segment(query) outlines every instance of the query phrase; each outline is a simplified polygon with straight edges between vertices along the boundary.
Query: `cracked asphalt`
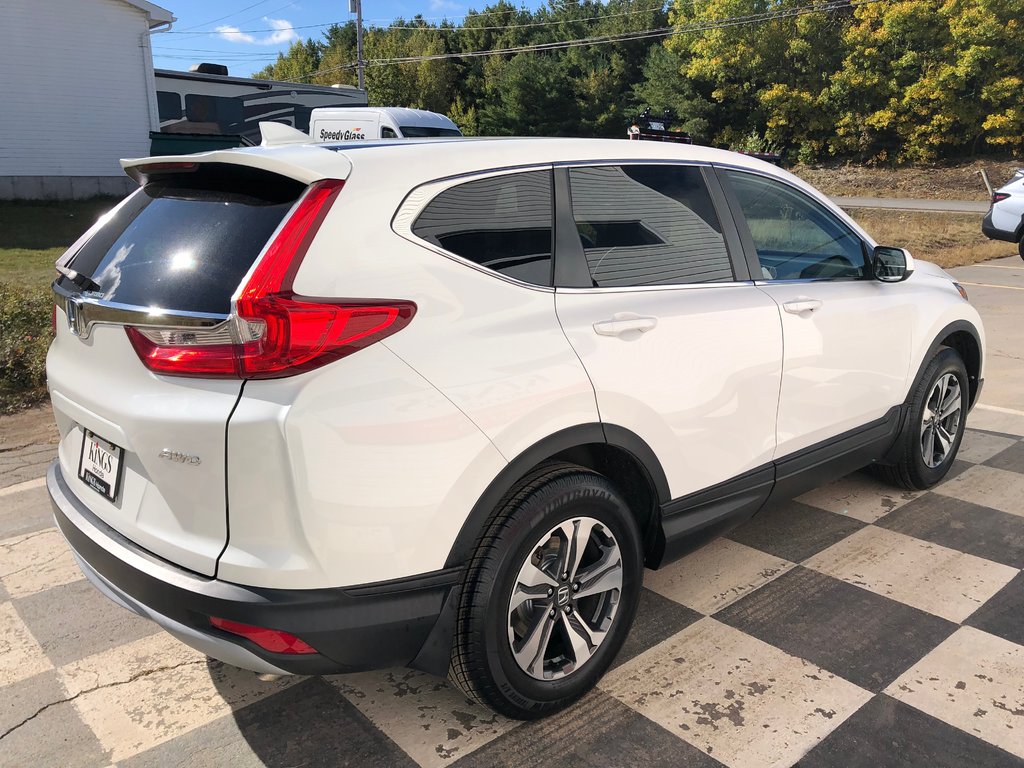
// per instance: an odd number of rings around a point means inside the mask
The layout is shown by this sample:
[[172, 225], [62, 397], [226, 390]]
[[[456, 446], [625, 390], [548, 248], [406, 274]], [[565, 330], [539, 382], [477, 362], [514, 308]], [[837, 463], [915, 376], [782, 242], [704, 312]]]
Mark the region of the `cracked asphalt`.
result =
[[0, 420], [0, 766], [334, 765], [427, 766], [519, 765], [782, 766], [1024, 766], [1024, 355], [1024, 263], [1016, 256], [954, 270], [986, 321], [989, 347], [985, 388], [949, 481], [925, 494], [896, 492], [861, 474], [851, 475], [758, 518], [671, 567], [648, 574], [634, 633], [597, 691], [563, 714], [536, 724], [512, 723], [466, 701], [444, 681], [405, 669], [324, 678], [266, 679], [207, 659], [106, 599], [84, 581], [53, 523], [42, 479], [58, 440], [49, 410], [41, 407]]

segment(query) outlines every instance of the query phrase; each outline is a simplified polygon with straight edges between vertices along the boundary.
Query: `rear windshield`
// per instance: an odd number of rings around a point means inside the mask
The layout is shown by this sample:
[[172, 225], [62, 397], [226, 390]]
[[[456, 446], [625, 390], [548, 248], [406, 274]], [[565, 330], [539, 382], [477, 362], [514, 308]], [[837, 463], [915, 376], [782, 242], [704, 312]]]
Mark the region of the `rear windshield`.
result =
[[[100, 286], [95, 289], [104, 299], [121, 304], [181, 311], [229, 314], [231, 297], [271, 236], [304, 188], [302, 184], [278, 175], [240, 166], [201, 163], [196, 171], [158, 175], [135, 194], [75, 255], [68, 266]], [[73, 291], [78, 287], [62, 276], [61, 285]]]
[[405, 138], [442, 137], [457, 137], [462, 136], [461, 132], [457, 129], [416, 126], [400, 126], [400, 130]]

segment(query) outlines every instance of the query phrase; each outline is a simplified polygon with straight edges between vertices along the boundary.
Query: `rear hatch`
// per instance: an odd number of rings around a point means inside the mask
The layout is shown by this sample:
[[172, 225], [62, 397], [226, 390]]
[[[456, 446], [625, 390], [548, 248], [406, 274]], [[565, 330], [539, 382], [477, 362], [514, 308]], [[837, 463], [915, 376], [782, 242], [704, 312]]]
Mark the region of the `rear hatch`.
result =
[[159, 375], [142, 362], [138, 339], [151, 337], [186, 344], [230, 345], [232, 339], [217, 336], [227, 333], [234, 295], [307, 186], [304, 182], [242, 164], [177, 162], [148, 165], [144, 185], [99, 224], [60, 263], [64, 272], [54, 285], [56, 336], [47, 359], [48, 384], [60, 433], [59, 462], [66, 481], [79, 500], [108, 525], [149, 551], [196, 573], [212, 576], [227, 539], [225, 456], [226, 425], [242, 388], [242, 376], [204, 377], [200, 367], [186, 377]]

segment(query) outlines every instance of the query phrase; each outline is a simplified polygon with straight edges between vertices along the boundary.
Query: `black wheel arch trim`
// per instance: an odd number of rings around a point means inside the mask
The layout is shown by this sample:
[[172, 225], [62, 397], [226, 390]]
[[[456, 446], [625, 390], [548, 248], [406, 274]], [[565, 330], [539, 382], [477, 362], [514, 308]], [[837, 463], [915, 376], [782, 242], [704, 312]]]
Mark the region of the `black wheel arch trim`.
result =
[[[975, 326], [967, 320], [957, 320], [947, 325], [940, 330], [927, 349], [911, 382], [908, 391], [908, 399], [915, 383], [919, 380], [925, 369], [938, 352], [944, 341], [951, 335], [958, 332], [966, 332], [973, 338], [978, 352], [978, 375], [983, 368], [984, 358], [984, 348], [981, 342], [980, 334]], [[968, 412], [973, 408], [977, 401], [983, 384], [983, 378], [979, 375], [972, 376], [968, 367], [968, 376], [971, 387]], [[965, 366], [969, 366], [969, 361], [964, 360]]]
[[479, 538], [502, 498], [530, 469], [563, 452], [586, 445], [603, 444], [620, 449], [630, 454], [644, 471], [659, 506], [671, 500], [667, 478], [659, 460], [648, 444], [631, 430], [615, 425], [594, 422], [572, 426], [554, 433], [528, 448], [511, 461], [491, 483], [473, 506], [452, 546], [444, 566], [445, 569], [460, 567], [466, 563], [475, 549]]

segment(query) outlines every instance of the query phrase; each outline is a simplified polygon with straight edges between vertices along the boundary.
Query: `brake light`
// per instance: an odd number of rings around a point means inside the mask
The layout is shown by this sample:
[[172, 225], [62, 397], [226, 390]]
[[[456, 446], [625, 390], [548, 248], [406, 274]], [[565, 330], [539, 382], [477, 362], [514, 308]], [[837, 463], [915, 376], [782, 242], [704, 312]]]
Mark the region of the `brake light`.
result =
[[234, 317], [222, 326], [203, 330], [126, 327], [130, 341], [142, 361], [152, 371], [167, 375], [214, 378], [278, 378], [308, 371], [342, 358], [399, 331], [409, 323], [417, 308], [413, 302], [400, 300], [350, 300], [297, 296], [292, 289], [293, 279], [315, 235], [342, 188], [342, 180], [324, 180], [313, 185], [274, 239], [236, 300]]
[[288, 654], [313, 654], [318, 652], [301, 639], [287, 632], [260, 627], [230, 620], [214, 617], [210, 617], [211, 625], [226, 632], [240, 636], [253, 642], [260, 647], [270, 652]]
[[1011, 195], [1008, 193], [998, 192], [992, 193], [991, 201], [993, 204], [1009, 198]]

